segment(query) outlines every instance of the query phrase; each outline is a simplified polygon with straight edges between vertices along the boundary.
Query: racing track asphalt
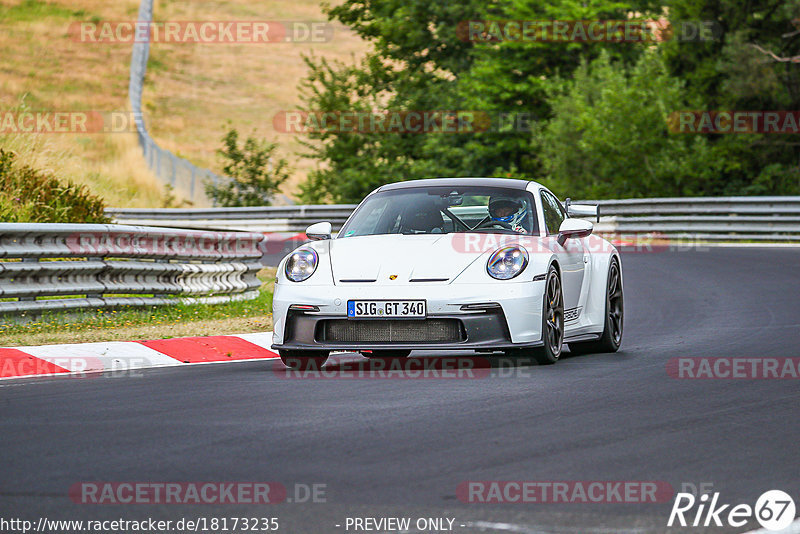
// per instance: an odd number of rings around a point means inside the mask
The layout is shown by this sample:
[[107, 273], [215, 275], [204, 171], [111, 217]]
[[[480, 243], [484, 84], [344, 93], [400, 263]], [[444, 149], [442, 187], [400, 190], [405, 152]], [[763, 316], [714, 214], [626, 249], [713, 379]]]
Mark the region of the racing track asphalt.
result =
[[[677, 492], [683, 483], [711, 482], [724, 503], [753, 503], [763, 491], [775, 488], [800, 497], [799, 380], [680, 380], [667, 376], [666, 361], [680, 356], [797, 356], [800, 337], [800, 248], [713, 248], [702, 250], [623, 254], [626, 303], [624, 347], [618, 354], [568, 357], [552, 367], [522, 366], [505, 377], [495, 370], [489, 378], [465, 380], [387, 379], [298, 380], [281, 377], [279, 360], [150, 370], [123, 378], [14, 380], [0, 384], [0, 517], [83, 519], [207, 516], [278, 516], [282, 533], [343, 533], [345, 516], [455, 517], [455, 532], [480, 532], [480, 521], [504, 523], [486, 532], [664, 532], [671, 504], [465, 504], [456, 499], [457, 484], [471, 480], [651, 480], [668, 482]], [[106, 506], [72, 504], [66, 490], [78, 481], [279, 481], [293, 493], [294, 484], [325, 484], [327, 504]], [[713, 530], [736, 532], [758, 527], [754, 522], [746, 528]]]

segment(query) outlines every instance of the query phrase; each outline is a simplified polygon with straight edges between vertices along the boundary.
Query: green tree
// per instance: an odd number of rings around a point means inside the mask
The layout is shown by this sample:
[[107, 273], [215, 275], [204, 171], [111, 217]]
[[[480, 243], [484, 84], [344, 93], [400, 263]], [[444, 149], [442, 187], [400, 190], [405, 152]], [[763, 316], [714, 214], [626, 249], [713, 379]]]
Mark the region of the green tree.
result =
[[206, 192], [216, 205], [224, 207], [253, 206], [262, 206], [271, 205], [273, 198], [290, 175], [287, 160], [275, 156], [277, 144], [249, 136], [240, 147], [238, 131], [231, 128], [223, 137], [223, 148], [217, 151], [223, 160], [223, 172], [232, 180], [217, 184], [206, 184]]
[[[603, 52], [627, 64], [634, 62], [645, 48], [642, 43], [624, 42], [537, 40], [502, 39], [498, 42], [491, 41], [477, 44], [472, 52], [473, 62], [470, 69], [459, 81], [459, 90], [468, 108], [529, 115], [533, 118], [532, 127], [535, 131], [552, 114], [547, 92], [555, 76], [569, 78], [582, 61], [591, 60]], [[527, 21], [627, 20], [634, 12], [638, 19], [657, 16], [661, 8], [648, 0], [605, 0], [588, 2], [572, 0], [556, 0], [549, 2], [526, 0], [506, 0], [498, 3], [492, 18]], [[465, 145], [465, 155], [473, 173], [484, 174], [512, 168], [527, 176], [537, 176], [541, 174], [540, 162], [529, 131], [485, 132], [469, 138]]]
[[[452, 110], [460, 109], [456, 93], [457, 78], [470, 67], [471, 58], [468, 53], [473, 43], [462, 40], [457, 31], [460, 22], [482, 16], [485, 2], [476, 0], [449, 3], [424, 0], [348, 0], [341, 5], [328, 10], [329, 17], [347, 25], [374, 47], [361, 62], [353, 64], [333, 63], [311, 57], [306, 58], [311, 73], [303, 85], [304, 109], [311, 113], [318, 111], [357, 111], [386, 110], [391, 112]], [[433, 176], [440, 168], [430, 147], [435, 134], [352, 132], [311, 132], [307, 145], [308, 154], [320, 162], [303, 186], [301, 198], [309, 202], [331, 201], [338, 202], [357, 202], [373, 188], [384, 183]]]
[[[670, 2], [669, 17], [673, 25], [685, 20], [714, 22], [717, 30], [711, 40], [670, 40], [662, 45], [670, 72], [684, 81], [687, 97], [702, 100], [708, 110], [800, 110], [800, 3], [780, 0], [675, 0]], [[732, 134], [728, 135], [707, 135], [719, 164], [719, 174], [714, 194], [798, 194], [800, 190], [800, 146], [791, 135]]]
[[[570, 0], [561, 0], [548, 4], [526, 0], [469, 1], [455, 3], [433, 2], [426, 0], [348, 0], [328, 12], [331, 17], [353, 28], [361, 37], [373, 43], [373, 51], [359, 64], [346, 65], [308, 59], [311, 73], [304, 85], [306, 110], [458, 110], [486, 112], [495, 118], [503, 112], [542, 119], [550, 115], [545, 91], [550, 78], [559, 72], [568, 77], [584, 57], [595, 57], [603, 47], [615, 50], [615, 54], [632, 61], [644, 47], [630, 43], [593, 44], [537, 42], [474, 43], [463, 30], [468, 20], [540, 20], [623, 19], [629, 12], [650, 10], [649, 2], [602, 0], [588, 4]], [[482, 133], [424, 135], [326, 132], [310, 134], [309, 155], [321, 161], [318, 169], [312, 172], [303, 188], [303, 200], [348, 202], [359, 201], [365, 193], [382, 183], [434, 176], [480, 176], [512, 169], [532, 177], [538, 174], [539, 165], [530, 130], [506, 128], [498, 132], [497, 121], [491, 131]]]
[[699, 195], [714, 192], [714, 177], [718, 175], [717, 161], [704, 136], [670, 133], [668, 129], [668, 118], [675, 109], [693, 109], [683, 96], [684, 90], [681, 81], [669, 75], [660, 52], [655, 50], [644, 53], [635, 65], [626, 67], [612, 60], [606, 52], [590, 63], [584, 62], [575, 73], [574, 79], [555, 86], [549, 99], [553, 109], [553, 117], [536, 137], [546, 177], [544, 182], [559, 194], [582, 198], [612, 198]]
[[[320, 162], [303, 187], [304, 201], [354, 202], [379, 184], [422, 177], [500, 175], [534, 178], [545, 176], [559, 186], [577, 187], [589, 196], [640, 196], [648, 194], [788, 194], [799, 191], [800, 144], [787, 135], [676, 135], [666, 132], [666, 117], [673, 112], [690, 109], [800, 110], [800, 16], [800, 3], [780, 0], [591, 0], [557, 0], [547, 3], [534, 0], [502, 0], [449, 3], [426, 0], [347, 0], [328, 11], [331, 18], [351, 27], [374, 47], [362, 62], [347, 65], [308, 58], [311, 73], [305, 83], [307, 111], [350, 110], [462, 110], [523, 115], [535, 118], [530, 130], [510, 128], [468, 134], [430, 135], [335, 132], [316, 132], [309, 135], [309, 153]], [[465, 40], [457, 29], [469, 20], [587, 20], [660, 19], [666, 16], [674, 29], [684, 29], [683, 22], [716, 24], [712, 40], [692, 40], [679, 33], [665, 42], [551, 42], [542, 40], [486, 42]], [[606, 126], [588, 115], [596, 111], [610, 121]], [[601, 86], [577, 88], [580, 82]], [[625, 168], [632, 157], [634, 171]]]

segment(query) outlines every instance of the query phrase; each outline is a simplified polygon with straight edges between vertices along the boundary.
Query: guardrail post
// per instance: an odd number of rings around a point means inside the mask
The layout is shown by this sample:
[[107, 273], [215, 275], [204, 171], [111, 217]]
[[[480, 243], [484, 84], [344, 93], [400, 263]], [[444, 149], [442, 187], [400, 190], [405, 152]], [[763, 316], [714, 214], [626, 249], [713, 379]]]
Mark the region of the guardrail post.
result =
[[[22, 258], [21, 262], [24, 263], [38, 263], [40, 258], [36, 257], [30, 258], [31, 257], [27, 258]], [[19, 297], [18, 301], [23, 302], [29, 302], [36, 301], [36, 297], [35, 296], [32, 296], [28, 297]]]
[[[86, 294], [86, 298], [101, 298], [103, 295], [103, 293], [92, 292]], [[105, 258], [103, 257], [98, 256], [96, 257], [87, 257], [87, 261], [98, 261], [103, 262]]]

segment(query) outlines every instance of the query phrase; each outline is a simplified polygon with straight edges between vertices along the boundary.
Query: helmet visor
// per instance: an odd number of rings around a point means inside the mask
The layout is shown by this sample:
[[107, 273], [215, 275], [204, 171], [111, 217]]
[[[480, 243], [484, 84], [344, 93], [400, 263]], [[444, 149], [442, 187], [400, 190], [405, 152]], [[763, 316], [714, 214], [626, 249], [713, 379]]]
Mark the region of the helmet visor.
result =
[[511, 222], [521, 206], [519, 202], [515, 200], [506, 198], [502, 198], [498, 199], [492, 199], [489, 204], [489, 211], [490, 217], [494, 220], [504, 222]]

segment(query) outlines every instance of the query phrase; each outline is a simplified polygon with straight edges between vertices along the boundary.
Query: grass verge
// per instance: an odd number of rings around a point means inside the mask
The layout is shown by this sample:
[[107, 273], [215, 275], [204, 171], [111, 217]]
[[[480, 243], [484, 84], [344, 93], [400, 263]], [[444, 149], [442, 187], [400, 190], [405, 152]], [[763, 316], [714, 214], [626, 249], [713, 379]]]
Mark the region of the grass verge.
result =
[[124, 308], [116, 310], [88, 310], [77, 313], [44, 313], [33, 321], [23, 324], [0, 317], [0, 346], [6, 347], [69, 343], [81, 343], [107, 341], [128, 341], [182, 337], [221, 335], [269, 331], [272, 327], [271, 311], [275, 268], [261, 270], [259, 277], [262, 282], [259, 297], [253, 300], [213, 305], [200, 304], [190, 305], [179, 304], [172, 306], [140, 308]]

